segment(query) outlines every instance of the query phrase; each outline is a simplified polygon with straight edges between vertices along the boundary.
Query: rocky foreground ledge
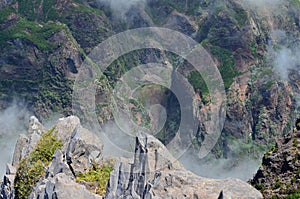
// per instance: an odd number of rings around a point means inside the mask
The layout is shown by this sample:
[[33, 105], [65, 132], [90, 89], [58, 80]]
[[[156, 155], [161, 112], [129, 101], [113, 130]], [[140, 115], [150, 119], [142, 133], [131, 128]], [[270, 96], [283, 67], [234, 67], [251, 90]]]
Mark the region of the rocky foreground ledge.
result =
[[[20, 135], [16, 145], [12, 164], [7, 164], [7, 170], [1, 185], [1, 199], [23, 198], [38, 199], [46, 198], [59, 199], [109, 199], [130, 198], [134, 199], [171, 198], [203, 198], [207, 199], [230, 198], [262, 198], [260, 192], [241, 180], [235, 179], [217, 180], [200, 177], [186, 170], [167, 150], [162, 143], [152, 136], [146, 135], [136, 138], [135, 153], [133, 159], [126, 159], [122, 158], [115, 161], [109, 161], [113, 168], [107, 178], [104, 191], [103, 193], [95, 188], [102, 182], [95, 180], [94, 184], [85, 182], [89, 180], [86, 176], [79, 181], [78, 176], [84, 176], [87, 172], [99, 168], [109, 162], [102, 157], [103, 144], [100, 138], [93, 133], [82, 127], [78, 118], [74, 116], [60, 119], [51, 130], [46, 130], [42, 124], [34, 117], [31, 117], [29, 130], [27, 135]], [[46, 150], [44, 146], [49, 146]], [[33, 186], [29, 186], [30, 182]]]

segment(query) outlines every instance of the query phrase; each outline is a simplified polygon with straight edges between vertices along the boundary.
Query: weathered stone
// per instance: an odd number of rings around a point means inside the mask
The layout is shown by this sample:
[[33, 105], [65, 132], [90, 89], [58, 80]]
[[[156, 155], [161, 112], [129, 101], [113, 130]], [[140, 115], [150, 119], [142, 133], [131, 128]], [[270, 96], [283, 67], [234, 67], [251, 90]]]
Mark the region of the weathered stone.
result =
[[37, 187], [35, 191], [31, 194], [29, 198], [31, 199], [42, 198], [63, 199], [71, 198], [82, 199], [102, 199], [102, 197], [98, 195], [92, 193], [87, 190], [84, 186], [77, 183], [71, 178], [63, 173], [59, 173], [53, 178], [48, 179], [44, 181], [41, 185]]
[[56, 150], [55, 155], [54, 153], [53, 159], [47, 171], [47, 173], [46, 177], [53, 177], [58, 174], [61, 173], [63, 173], [67, 175], [67, 176], [74, 177], [72, 171], [70, 169], [68, 164], [64, 161], [64, 157], [62, 152], [60, 150]]
[[111, 174], [107, 192], [106, 199], [121, 198], [183, 198], [210, 198], [215, 199], [219, 197], [221, 191], [224, 198], [262, 198], [262, 194], [249, 185], [241, 180], [235, 179], [216, 180], [200, 177], [184, 169], [180, 163], [170, 155], [166, 148], [155, 138], [151, 136], [145, 136], [142, 138], [137, 138], [134, 159], [132, 164], [127, 161], [119, 161], [115, 166], [114, 170]]
[[6, 173], [7, 175], [16, 174], [16, 167], [15, 167], [10, 164], [6, 164]]
[[29, 141], [27, 136], [23, 134], [19, 135], [19, 137], [15, 146], [15, 150], [14, 151], [12, 164], [13, 166], [17, 166], [22, 158], [25, 156], [25, 152], [28, 142]]
[[15, 175], [6, 175], [8, 174], [4, 175], [3, 182], [1, 184], [1, 188], [0, 199], [14, 199], [14, 183]]
[[77, 125], [74, 129], [70, 137], [68, 144], [65, 149], [66, 157], [67, 164], [71, 167], [74, 173], [74, 174], [81, 173], [85, 171], [91, 166], [94, 164], [100, 164], [102, 159], [102, 155], [103, 145], [99, 137], [95, 134], [85, 129], [79, 125]]

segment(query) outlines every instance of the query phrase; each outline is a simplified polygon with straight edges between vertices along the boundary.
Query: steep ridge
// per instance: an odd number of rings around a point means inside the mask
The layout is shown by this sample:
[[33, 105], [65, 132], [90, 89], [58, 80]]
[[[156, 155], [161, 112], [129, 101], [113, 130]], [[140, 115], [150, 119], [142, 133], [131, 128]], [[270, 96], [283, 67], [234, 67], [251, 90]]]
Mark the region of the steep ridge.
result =
[[[109, 199], [124, 198], [218, 198], [262, 198], [261, 194], [251, 186], [246, 183], [236, 179], [216, 180], [200, 177], [188, 171], [170, 154], [162, 143], [152, 136], [148, 135], [141, 135], [136, 138], [136, 145], [133, 159], [122, 159], [117, 161], [114, 165], [114, 169], [106, 179], [107, 186], [105, 195], [91, 193], [95, 191], [88, 186], [87, 179], [78, 181], [78, 176], [84, 174], [91, 169], [103, 165], [105, 161], [102, 156], [102, 142], [99, 137], [87, 130], [81, 127], [78, 117], [73, 116], [65, 118], [61, 118], [55, 125], [49, 133], [35, 117], [31, 117], [30, 127], [27, 135], [21, 135], [16, 146], [13, 164], [8, 164], [6, 174], [1, 185], [1, 199], [25, 198], [37, 199], [38, 198], [45, 198], [64, 199], [68, 198], [89, 199], [98, 199], [105, 198]], [[44, 159], [47, 154], [40, 145], [44, 141], [45, 135], [53, 135], [51, 143], [48, 143], [47, 148], [52, 148], [58, 146], [50, 155], [51, 159], [48, 164], [43, 164], [41, 170], [25, 170], [24, 161], [28, 163], [28, 167], [32, 169], [37, 169], [36, 164], [41, 161], [46, 163]], [[41, 152], [41, 156], [34, 162], [28, 162], [37, 152]], [[37, 172], [41, 172], [39, 175], [35, 176]], [[28, 182], [30, 186], [23, 184]]]
[[111, 174], [106, 195], [106, 198], [110, 199], [117, 198], [190, 198], [220, 198], [220, 194], [225, 198], [262, 198], [260, 194], [254, 189], [250, 187], [245, 183], [237, 179], [233, 179], [217, 180], [200, 177], [189, 171], [185, 170], [183, 166], [177, 161], [157, 139], [152, 136], [144, 135], [143, 136], [136, 138], [136, 147], [133, 161], [120, 161], [116, 164], [112, 173]]

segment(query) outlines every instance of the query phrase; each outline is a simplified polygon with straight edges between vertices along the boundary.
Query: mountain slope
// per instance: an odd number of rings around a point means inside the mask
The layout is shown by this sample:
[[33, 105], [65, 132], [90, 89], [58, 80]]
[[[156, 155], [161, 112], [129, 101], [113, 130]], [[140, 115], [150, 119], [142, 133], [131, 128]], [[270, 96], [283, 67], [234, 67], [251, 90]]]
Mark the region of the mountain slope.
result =
[[[273, 72], [273, 66], [266, 61], [268, 44], [277, 41], [271, 32], [274, 28], [283, 30], [295, 35], [299, 34], [298, 1], [286, 1], [280, 8], [282, 12], [265, 9], [262, 15], [258, 10], [247, 7], [239, 1], [230, 0], [222, 1], [191, 0], [193, 1], [148, 0], [145, 4], [132, 6], [128, 9], [122, 8], [123, 19], [116, 13], [114, 8], [107, 5], [102, 1], [56, 0], [41, 1], [17, 0], [15, 1], [1, 1], [0, 32], [0, 107], [5, 108], [14, 98], [25, 99], [30, 109], [41, 119], [46, 118], [54, 112], [71, 115], [71, 107], [73, 84], [81, 64], [95, 46], [114, 34], [133, 28], [156, 26], [173, 29], [190, 36], [205, 48], [215, 61], [223, 78], [227, 96], [227, 112], [225, 124], [221, 137], [207, 161], [211, 158], [233, 158], [229, 167], [239, 164], [239, 159], [248, 156], [259, 159], [263, 151], [272, 147], [275, 138], [290, 130], [296, 107], [296, 98], [297, 84], [277, 79]], [[199, 108], [198, 118], [200, 125], [193, 141], [194, 149], [200, 148], [207, 134], [205, 122], [209, 117], [209, 111], [213, 105], [203, 79], [190, 64], [171, 53], [158, 49], [146, 49], [124, 55], [110, 65], [105, 73], [105, 81], [99, 80], [96, 97], [97, 117], [101, 125], [113, 119], [110, 101], [111, 93], [108, 88], [114, 86], [120, 77], [135, 66], [152, 62], [170, 63], [190, 82], [196, 93], [194, 98]], [[180, 106], [173, 93], [165, 88], [152, 87], [141, 89], [140, 96], [153, 96], [134, 103], [135, 107], [133, 115], [144, 124], [148, 124], [150, 117], [145, 110], [146, 106], [154, 101], [165, 106], [168, 114], [167, 123], [157, 137], [165, 144], [170, 142], [177, 134], [180, 118]], [[294, 72], [293, 79], [298, 79], [298, 75]], [[79, 112], [77, 116], [86, 121]]]
[[253, 185], [262, 192], [265, 198], [300, 198], [300, 184], [299, 180], [300, 168], [300, 163], [299, 159], [300, 151], [300, 131], [295, 128], [295, 130], [286, 135], [284, 138], [277, 140], [276, 145], [272, 150], [266, 153], [263, 158], [262, 165], [259, 169], [254, 177], [250, 182]]

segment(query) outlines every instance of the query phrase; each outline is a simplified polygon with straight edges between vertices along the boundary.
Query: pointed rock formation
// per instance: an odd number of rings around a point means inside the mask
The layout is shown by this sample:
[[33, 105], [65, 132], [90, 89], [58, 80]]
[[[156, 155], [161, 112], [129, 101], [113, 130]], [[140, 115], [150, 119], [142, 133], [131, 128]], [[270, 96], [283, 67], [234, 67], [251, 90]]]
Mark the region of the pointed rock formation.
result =
[[262, 195], [256, 190], [248, 184], [237, 179], [216, 180], [204, 178], [196, 175], [189, 171], [185, 170], [183, 166], [175, 159], [171, 155], [164, 146], [155, 138], [149, 135], [145, 135], [136, 139], [136, 147], [133, 161], [121, 160], [116, 164], [114, 170], [111, 175], [105, 199], [126, 198], [140, 199], [169, 198], [210, 198], [214, 199], [219, 198], [262, 198]]

